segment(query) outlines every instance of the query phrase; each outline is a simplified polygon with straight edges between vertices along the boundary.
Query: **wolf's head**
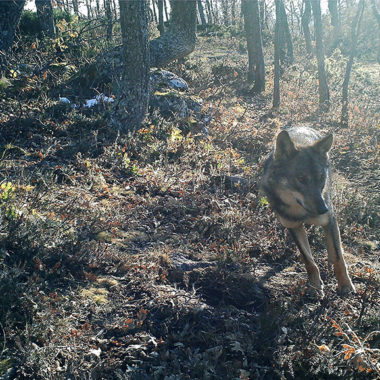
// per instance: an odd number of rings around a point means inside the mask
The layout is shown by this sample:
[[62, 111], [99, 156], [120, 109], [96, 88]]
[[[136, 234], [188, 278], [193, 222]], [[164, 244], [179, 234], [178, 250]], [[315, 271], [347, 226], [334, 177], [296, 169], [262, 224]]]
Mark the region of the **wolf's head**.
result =
[[287, 130], [283, 130], [277, 137], [273, 158], [273, 163], [279, 184], [278, 193], [281, 199], [290, 207], [298, 205], [302, 207], [308, 215], [320, 215], [328, 212], [328, 207], [324, 198], [324, 193], [328, 172], [328, 154], [333, 142], [333, 135], [330, 134], [322, 138], [315, 139], [301, 133], [294, 132], [290, 136]]

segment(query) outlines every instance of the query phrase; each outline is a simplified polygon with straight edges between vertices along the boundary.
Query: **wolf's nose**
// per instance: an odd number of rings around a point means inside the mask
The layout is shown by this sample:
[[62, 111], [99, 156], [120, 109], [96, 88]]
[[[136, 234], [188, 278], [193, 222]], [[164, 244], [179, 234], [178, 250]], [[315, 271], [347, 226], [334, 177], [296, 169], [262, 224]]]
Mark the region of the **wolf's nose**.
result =
[[318, 214], [324, 214], [328, 211], [328, 207], [326, 206], [325, 202], [323, 202], [318, 205], [317, 210]]

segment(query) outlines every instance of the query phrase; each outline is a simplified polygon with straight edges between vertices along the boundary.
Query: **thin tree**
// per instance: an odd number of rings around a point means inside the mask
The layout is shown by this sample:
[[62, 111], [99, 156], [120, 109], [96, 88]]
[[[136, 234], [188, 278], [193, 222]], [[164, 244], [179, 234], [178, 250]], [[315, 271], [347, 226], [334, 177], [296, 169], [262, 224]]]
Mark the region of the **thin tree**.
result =
[[163, 0], [158, 0], [157, 4], [158, 8], [158, 16], [159, 14], [158, 21], [158, 29], [160, 33], [160, 35], [163, 35], [165, 30], [164, 23], [164, 5]]
[[200, 16], [201, 22], [202, 25], [206, 25], [207, 23], [202, 2], [201, 0], [198, 0], [198, 11]]
[[236, 24], [236, 13], [237, 1], [235, 0], [231, 0], [231, 23], [234, 27]]
[[104, 3], [103, 3], [105, 11], [105, 15], [107, 22], [106, 35], [107, 33], [107, 41], [111, 41], [112, 39], [113, 26], [112, 13], [111, 4], [109, 0], [104, 0]]
[[120, 130], [124, 132], [136, 129], [141, 123], [145, 117], [148, 104], [149, 94], [149, 55], [148, 14], [148, 5], [147, 0], [119, 0], [120, 12], [120, 20], [123, 44], [123, 77], [121, 82], [118, 87], [118, 91], [117, 101], [113, 109], [112, 118], [112, 123]]
[[280, 49], [281, 49], [280, 45], [281, 41], [280, 37], [281, 19], [281, 15], [280, 6], [279, 2], [282, 0], [275, 0], [275, 8], [276, 20], [275, 25], [274, 48], [274, 78], [273, 101], [273, 108], [278, 108], [280, 105], [280, 78], [281, 74], [280, 65]]
[[341, 125], [348, 128], [348, 89], [351, 71], [355, 55], [356, 55], [357, 42], [360, 28], [361, 21], [364, 9], [364, 0], [360, 0], [357, 12], [354, 18], [352, 23], [351, 34], [351, 49], [349, 59], [347, 63], [344, 80], [342, 88], [342, 102], [341, 121]]
[[253, 92], [260, 92], [265, 90], [265, 68], [262, 41], [260, 21], [260, 16], [258, 0], [243, 0], [242, 6], [244, 17], [244, 26], [247, 40], [248, 58], [249, 63], [248, 74], [248, 81], [252, 83], [254, 81]]
[[227, 0], [221, 0], [221, 2], [223, 17], [224, 25], [227, 26], [229, 26], [230, 22], [229, 18], [229, 14], [228, 9], [229, 9], [229, 5]]
[[[378, 30], [379, 38], [380, 40], [380, 13], [376, 5], [375, 0], [371, 0], [371, 7], [375, 18], [376, 18], [378, 26]], [[378, 63], [380, 63], [380, 47], [379, 45], [379, 49], [378, 53], [377, 58]]]
[[99, 0], [96, 0], [96, 17], [99, 17], [100, 15], [100, 4]]
[[164, 0], [164, 8], [166, 20], [169, 20], [168, 7], [167, 2], [170, 0]]
[[335, 50], [338, 46], [341, 38], [341, 25], [339, 12], [338, 7], [338, 0], [328, 0], [328, 6], [330, 14], [331, 20], [331, 24], [334, 28], [333, 33], [333, 40], [332, 44], [330, 48], [330, 53]]
[[[74, 12], [77, 15], [79, 15], [79, 13], [78, 0], [72, 0], [72, 4]], [[106, 1], [108, 0], [104, 0]]]
[[87, 12], [87, 18], [90, 19], [91, 17], [91, 9], [90, 0], [85, 0]]
[[156, 10], [156, 1], [158, 0], [152, 0], [151, 3], [151, 8], [149, 9], [152, 9], [153, 15], [153, 20], [157, 25], [158, 21]]
[[42, 29], [42, 33], [51, 38], [54, 38], [55, 34], [55, 25], [53, 13], [53, 8], [51, 0], [35, 0], [35, 4], [36, 6], [38, 19]]
[[324, 59], [325, 59], [323, 42], [323, 31], [321, 15], [320, 0], [310, 0], [312, 8], [314, 20], [315, 34], [316, 50], [316, 54], [318, 66], [318, 79], [319, 101], [319, 109], [322, 111], [328, 111], [330, 106], [330, 97], [325, 68], [325, 64]]
[[312, 54], [312, 50], [311, 35], [309, 26], [311, 18], [311, 7], [310, 0], [304, 0], [303, 3], [304, 4], [304, 8], [301, 19], [302, 28], [305, 39], [306, 49], [307, 54]]
[[19, 23], [22, 11], [25, 4], [25, 0], [20, 0], [16, 1], [12, 0], [7, 0], [3, 1], [0, 1], [0, 78], [4, 71], [6, 64], [6, 58], [10, 48], [12, 47], [14, 41], [16, 29]]
[[260, 13], [260, 17], [261, 33], [263, 30], [265, 25], [266, 26], [267, 26], [266, 21], [266, 5], [265, 0], [260, 0], [259, 3]]
[[281, 62], [288, 64], [292, 64], [294, 60], [294, 52], [292, 38], [289, 26], [288, 19], [284, 4], [282, 0], [279, 2], [280, 20], [280, 34], [281, 44], [284, 49], [286, 44], [287, 51], [286, 54], [281, 56]]
[[210, 0], [205, 0], [206, 2], [206, 8], [208, 24], [212, 24], [213, 22], [212, 10], [211, 7]]
[[[112, 4], [113, 2], [113, 7], [114, 19], [117, 19], [118, 17], [117, 11], [116, 0], [112, 0]], [[108, 0], [110, 1], [111, 1], [111, 0]]]

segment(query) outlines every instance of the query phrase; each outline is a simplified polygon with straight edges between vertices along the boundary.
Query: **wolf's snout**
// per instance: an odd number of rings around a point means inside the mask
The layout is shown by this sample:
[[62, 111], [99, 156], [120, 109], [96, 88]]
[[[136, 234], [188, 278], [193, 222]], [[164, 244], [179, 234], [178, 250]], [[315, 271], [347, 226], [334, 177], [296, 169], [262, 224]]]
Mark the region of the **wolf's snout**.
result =
[[328, 212], [328, 208], [324, 200], [321, 198], [319, 202], [317, 204], [316, 210], [319, 215], [324, 214], [327, 212]]

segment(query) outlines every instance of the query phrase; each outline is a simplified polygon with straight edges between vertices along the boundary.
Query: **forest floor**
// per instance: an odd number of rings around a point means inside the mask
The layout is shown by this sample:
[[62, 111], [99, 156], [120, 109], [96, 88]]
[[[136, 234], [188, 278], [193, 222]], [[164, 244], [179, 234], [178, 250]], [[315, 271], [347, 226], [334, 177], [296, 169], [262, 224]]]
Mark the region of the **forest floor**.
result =
[[[154, 110], [144, 126], [132, 136], [122, 136], [111, 130], [107, 121], [110, 106], [106, 104], [90, 109], [77, 109], [56, 101], [69, 76], [58, 64], [38, 76], [17, 76], [0, 90], [0, 266], [0, 290], [1, 342], [0, 375], [4, 379], [373, 379], [379, 376], [379, 324], [380, 176], [379, 155], [380, 121], [379, 64], [354, 65], [350, 89], [350, 128], [339, 126], [340, 94], [346, 59], [337, 53], [327, 60], [332, 105], [329, 113], [318, 114], [316, 64], [311, 58], [299, 59], [283, 73], [281, 109], [271, 110], [272, 79], [271, 60], [267, 57], [267, 89], [262, 95], [253, 95], [245, 81], [247, 58], [238, 38], [199, 37], [198, 49], [188, 58], [167, 68], [188, 81], [191, 93], [203, 99], [203, 114], [212, 120], [206, 125], [193, 118], [164, 118]], [[322, 235], [318, 229], [309, 228], [310, 241], [326, 288], [323, 300], [307, 294], [307, 276], [294, 243], [278, 222], [258, 188], [264, 160], [280, 127], [288, 123], [310, 123], [323, 132], [334, 132], [335, 142], [331, 156], [335, 172], [334, 199], [349, 271], [358, 293], [343, 299], [336, 294], [336, 278], [329, 268]], [[239, 186], [230, 179], [244, 178]]]

